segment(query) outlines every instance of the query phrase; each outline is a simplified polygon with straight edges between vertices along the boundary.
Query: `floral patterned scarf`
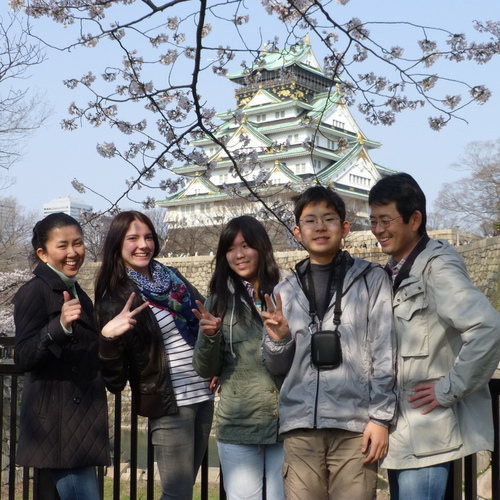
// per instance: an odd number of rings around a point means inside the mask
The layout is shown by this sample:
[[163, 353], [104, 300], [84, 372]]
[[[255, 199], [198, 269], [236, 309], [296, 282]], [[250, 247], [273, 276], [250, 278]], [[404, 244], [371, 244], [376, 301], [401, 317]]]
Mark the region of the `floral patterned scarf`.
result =
[[126, 270], [129, 277], [136, 285], [139, 289], [144, 299], [155, 306], [168, 311], [172, 316], [178, 330], [183, 338], [190, 346], [194, 346], [197, 337], [198, 329], [198, 321], [191, 310], [197, 308], [195, 299], [184, 282], [168, 267], [153, 259], [149, 265], [150, 270], [153, 280], [152, 282], [144, 275], [128, 268]]

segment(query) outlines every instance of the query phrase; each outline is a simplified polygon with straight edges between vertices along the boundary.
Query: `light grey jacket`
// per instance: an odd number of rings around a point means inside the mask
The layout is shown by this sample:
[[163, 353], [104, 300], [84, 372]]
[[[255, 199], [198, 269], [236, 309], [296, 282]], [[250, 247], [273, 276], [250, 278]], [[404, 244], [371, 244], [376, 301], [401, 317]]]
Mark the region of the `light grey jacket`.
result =
[[[264, 359], [271, 372], [286, 376], [281, 390], [279, 403], [280, 433], [300, 428], [338, 428], [361, 433], [370, 420], [388, 424], [394, 417], [396, 404], [395, 383], [395, 335], [393, 326], [391, 285], [386, 273], [380, 266], [354, 257], [354, 263], [345, 276], [343, 290], [341, 323], [340, 328], [343, 360], [341, 365], [334, 369], [318, 369], [311, 362], [311, 334], [308, 327], [310, 322], [308, 301], [296, 274], [288, 277], [274, 289], [282, 295], [283, 313], [290, 327], [291, 335], [281, 341], [275, 341], [265, 334], [263, 348]], [[333, 307], [335, 300], [335, 293], [323, 318], [323, 329], [333, 329]]]
[[[450, 461], [479, 451], [493, 449], [493, 432], [491, 400], [487, 384], [498, 364], [500, 356], [500, 316], [483, 294], [471, 284], [464, 262], [454, 248], [445, 241], [431, 239], [412, 265], [409, 277], [403, 280], [394, 295], [394, 315], [398, 341], [398, 376], [399, 408], [397, 422], [390, 434], [389, 452], [383, 463], [384, 467], [397, 469], [422, 467]], [[436, 382], [435, 393], [441, 405], [425, 415], [421, 414], [422, 408], [412, 409], [407, 399], [413, 387], [423, 382]]]

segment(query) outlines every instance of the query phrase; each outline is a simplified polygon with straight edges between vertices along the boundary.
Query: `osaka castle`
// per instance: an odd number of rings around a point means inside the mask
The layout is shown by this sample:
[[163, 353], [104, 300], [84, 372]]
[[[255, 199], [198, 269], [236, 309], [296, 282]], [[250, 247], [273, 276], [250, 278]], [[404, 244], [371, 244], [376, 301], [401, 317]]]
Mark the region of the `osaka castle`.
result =
[[245, 182], [235, 173], [227, 153], [208, 136], [193, 141], [191, 146], [203, 150], [211, 163], [210, 171], [195, 164], [178, 165], [173, 172], [186, 178], [185, 188], [173, 195], [157, 202], [157, 206], [168, 208], [165, 219], [172, 228], [222, 224], [236, 216], [244, 214], [255, 214], [262, 208], [262, 204], [245, 198], [248, 188], [255, 189], [268, 205], [281, 201], [315, 183], [333, 187], [359, 215], [366, 216], [367, 197], [370, 189], [381, 177], [393, 172], [373, 163], [368, 153], [371, 149], [380, 147], [380, 143], [370, 140], [363, 134], [343, 100], [334, 80], [326, 75], [307, 42], [276, 52], [262, 52], [258, 62], [238, 73], [228, 75], [228, 79], [238, 86], [235, 91], [236, 108], [216, 115], [221, 122], [215, 134], [216, 138], [224, 138], [227, 150], [240, 160]]

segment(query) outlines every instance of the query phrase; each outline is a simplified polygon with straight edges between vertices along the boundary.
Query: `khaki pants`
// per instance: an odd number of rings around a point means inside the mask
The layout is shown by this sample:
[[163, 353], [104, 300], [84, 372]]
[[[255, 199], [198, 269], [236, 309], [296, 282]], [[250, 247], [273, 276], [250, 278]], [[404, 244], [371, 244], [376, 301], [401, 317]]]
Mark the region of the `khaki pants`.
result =
[[338, 429], [297, 429], [284, 434], [284, 450], [285, 456], [283, 469], [285, 496], [286, 500], [372, 500], [376, 498], [377, 471], [377, 464], [372, 464], [367, 466], [363, 464], [365, 457], [361, 452], [362, 434]]

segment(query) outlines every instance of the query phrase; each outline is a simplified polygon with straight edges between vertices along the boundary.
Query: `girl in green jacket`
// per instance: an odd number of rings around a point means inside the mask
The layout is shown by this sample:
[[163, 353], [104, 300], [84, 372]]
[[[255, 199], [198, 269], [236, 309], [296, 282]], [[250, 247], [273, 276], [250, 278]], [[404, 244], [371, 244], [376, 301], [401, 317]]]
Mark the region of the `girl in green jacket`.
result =
[[230, 221], [221, 234], [216, 256], [215, 270], [209, 286], [209, 297], [205, 305], [197, 303], [200, 311], [194, 311], [200, 321], [200, 331], [193, 358], [193, 366], [201, 377], [219, 376], [221, 385], [220, 396], [217, 412], [217, 441], [225, 489], [228, 500], [262, 500], [265, 483], [267, 498], [277, 500], [284, 499], [282, 475], [283, 455], [282, 443], [278, 439], [278, 400], [281, 381], [269, 372], [263, 362], [261, 351], [263, 325], [260, 313], [266, 293], [270, 294], [279, 280], [279, 269], [274, 259], [272, 245], [265, 229], [261, 223], [251, 216], [241, 216]]

